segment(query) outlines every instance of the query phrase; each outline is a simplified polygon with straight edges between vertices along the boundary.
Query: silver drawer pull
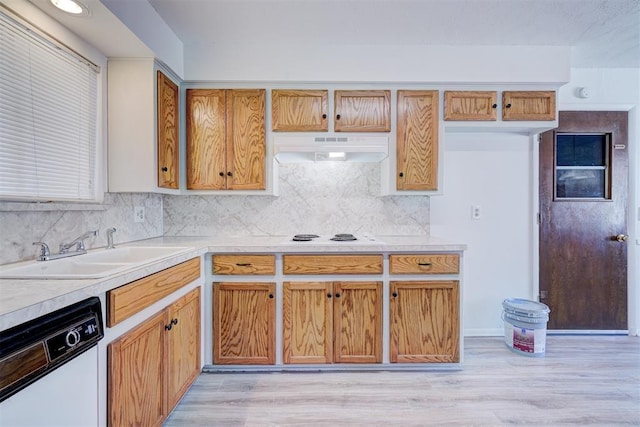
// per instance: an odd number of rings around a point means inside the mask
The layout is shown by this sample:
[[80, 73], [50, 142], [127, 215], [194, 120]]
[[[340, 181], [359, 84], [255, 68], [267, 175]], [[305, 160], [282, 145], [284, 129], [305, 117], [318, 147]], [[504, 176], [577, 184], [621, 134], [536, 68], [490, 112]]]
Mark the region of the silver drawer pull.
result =
[[247, 267], [251, 266], [251, 263], [236, 263], [236, 266], [241, 267]]

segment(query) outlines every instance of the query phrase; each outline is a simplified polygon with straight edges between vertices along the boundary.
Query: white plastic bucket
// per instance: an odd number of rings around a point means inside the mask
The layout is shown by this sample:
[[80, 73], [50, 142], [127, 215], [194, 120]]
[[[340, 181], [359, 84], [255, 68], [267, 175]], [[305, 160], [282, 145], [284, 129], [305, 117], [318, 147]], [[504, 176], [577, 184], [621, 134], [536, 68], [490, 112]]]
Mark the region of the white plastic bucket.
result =
[[505, 299], [502, 304], [504, 310], [502, 314], [502, 318], [504, 322], [505, 336], [505, 343], [508, 348], [517, 353], [523, 355], [537, 357], [544, 356], [546, 349], [546, 326], [549, 316], [550, 309], [547, 305], [534, 301], [519, 299]]

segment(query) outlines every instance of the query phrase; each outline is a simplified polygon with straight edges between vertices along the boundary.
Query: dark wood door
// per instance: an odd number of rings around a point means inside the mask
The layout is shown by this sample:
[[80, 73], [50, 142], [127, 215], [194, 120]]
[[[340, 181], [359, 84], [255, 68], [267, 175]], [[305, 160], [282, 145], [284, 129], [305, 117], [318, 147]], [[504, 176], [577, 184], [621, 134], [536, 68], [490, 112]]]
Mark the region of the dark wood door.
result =
[[628, 149], [626, 112], [560, 112], [558, 129], [542, 134], [540, 149], [540, 299], [551, 308], [548, 329], [627, 330], [627, 241]]

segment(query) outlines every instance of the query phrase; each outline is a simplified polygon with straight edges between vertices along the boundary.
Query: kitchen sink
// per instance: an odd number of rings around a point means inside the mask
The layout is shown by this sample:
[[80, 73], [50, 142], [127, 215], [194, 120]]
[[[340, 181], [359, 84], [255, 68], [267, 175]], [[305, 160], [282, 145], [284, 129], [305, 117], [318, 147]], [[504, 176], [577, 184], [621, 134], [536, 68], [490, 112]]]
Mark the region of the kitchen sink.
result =
[[0, 279], [84, 279], [101, 278], [124, 271], [128, 269], [156, 261], [188, 251], [193, 248], [185, 247], [130, 246], [113, 249], [103, 249], [76, 256], [48, 261], [32, 261], [0, 266]]

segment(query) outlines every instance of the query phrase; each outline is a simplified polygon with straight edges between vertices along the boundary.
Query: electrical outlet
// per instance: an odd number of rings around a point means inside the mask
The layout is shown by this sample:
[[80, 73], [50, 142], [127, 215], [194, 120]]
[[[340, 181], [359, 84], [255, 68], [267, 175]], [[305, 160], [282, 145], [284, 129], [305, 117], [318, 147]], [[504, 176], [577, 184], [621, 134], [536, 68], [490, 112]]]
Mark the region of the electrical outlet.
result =
[[136, 206], [135, 208], [134, 206], [134, 221], [137, 223], [143, 223], [145, 220], [145, 208], [140, 206]]
[[482, 214], [481, 207], [480, 205], [472, 205], [471, 210], [471, 217], [473, 220], [477, 220], [481, 219]]

